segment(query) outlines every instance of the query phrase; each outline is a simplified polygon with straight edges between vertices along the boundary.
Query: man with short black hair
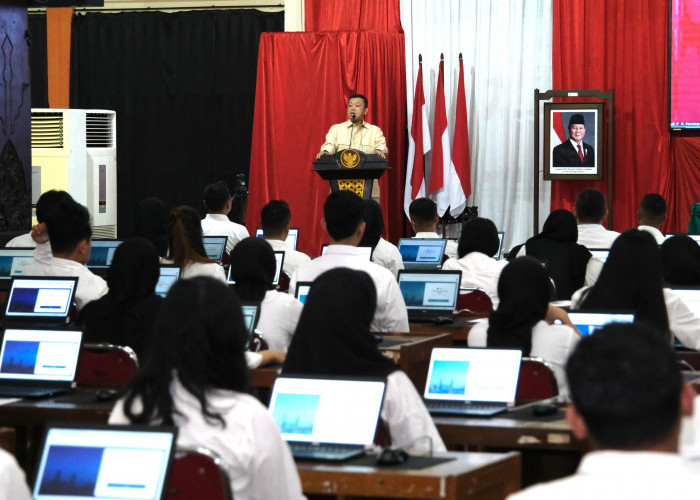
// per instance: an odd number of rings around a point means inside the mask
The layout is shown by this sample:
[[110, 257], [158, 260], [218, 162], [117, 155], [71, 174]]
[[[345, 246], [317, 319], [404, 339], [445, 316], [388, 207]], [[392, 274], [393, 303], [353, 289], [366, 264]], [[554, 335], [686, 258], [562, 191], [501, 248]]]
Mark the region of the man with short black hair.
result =
[[609, 249], [614, 241], [620, 233], [605, 229], [602, 224], [608, 214], [607, 203], [605, 197], [602, 192], [594, 188], [587, 188], [580, 192], [576, 199], [574, 211], [578, 226], [578, 243], [585, 246], [590, 249]]
[[660, 227], [666, 219], [667, 213], [667, 205], [666, 200], [659, 194], [655, 193], [651, 193], [645, 195], [641, 202], [637, 213], [638, 225], [638, 229], [649, 232], [655, 239], [660, 246], [665, 240], [665, 236], [660, 232]]
[[[72, 197], [66, 191], [50, 190], [41, 194], [36, 204], [36, 218], [38, 224], [45, 223], [46, 215], [57, 205], [62, 202], [72, 200]], [[7, 248], [13, 247], [32, 248], [37, 246], [37, 242], [31, 237], [31, 231], [27, 233], [16, 237], [10, 240], [6, 245]]]
[[692, 415], [695, 391], [682, 378], [675, 355], [663, 334], [649, 327], [636, 324], [612, 323], [580, 341], [569, 358], [566, 369], [568, 384], [573, 403], [567, 408], [567, 420], [577, 438], [589, 440], [592, 451], [583, 457], [577, 472], [570, 477], [532, 487], [510, 497], [514, 500], [585, 499], [686, 499], [700, 485], [700, 473], [696, 467], [691, 468], [678, 454], [681, 417]]
[[86, 207], [72, 200], [58, 204], [46, 217], [46, 226], [53, 256], [46, 262], [34, 262], [23, 269], [22, 274], [28, 276], [74, 276], [79, 278], [75, 296], [76, 304], [79, 310], [86, 304], [101, 297], [108, 291], [107, 283], [100, 277], [95, 275], [85, 267], [90, 254], [92, 231], [90, 224], [90, 215]]
[[227, 236], [226, 252], [229, 254], [236, 244], [243, 239], [249, 237], [246, 227], [229, 220], [228, 215], [232, 208], [232, 198], [226, 182], [219, 181], [205, 187], [203, 195], [203, 202], [208, 214], [201, 222], [203, 236]]
[[291, 277], [298, 267], [310, 261], [311, 260], [309, 256], [292, 248], [286, 243], [286, 239], [289, 233], [291, 221], [291, 211], [288, 204], [282, 200], [272, 200], [261, 209], [261, 223], [264, 239], [269, 242], [274, 251], [280, 251], [284, 252], [284, 256], [283, 271]]
[[[432, 200], [426, 197], [414, 199], [409, 206], [409, 212], [410, 222], [415, 234], [414, 238], [443, 239], [436, 231], [436, 226], [439, 220], [437, 209], [437, 204]], [[447, 240], [445, 248], [445, 253], [449, 258], [458, 259], [458, 243], [452, 240]]]
[[[408, 319], [406, 307], [396, 279], [390, 271], [370, 261], [358, 251], [357, 246], [361, 239], [365, 228], [365, 223], [363, 219], [364, 207], [361, 197], [349, 191], [337, 191], [329, 195], [324, 205], [324, 217], [321, 221], [321, 226], [329, 235], [329, 245], [325, 254], [300, 267], [292, 277], [289, 292], [294, 295], [297, 282], [314, 280], [325, 271], [339, 267], [344, 267], [367, 272], [374, 282], [377, 293], [377, 307], [371, 327], [372, 331], [382, 332], [389, 331], [408, 332]], [[337, 286], [344, 286], [341, 282]]]

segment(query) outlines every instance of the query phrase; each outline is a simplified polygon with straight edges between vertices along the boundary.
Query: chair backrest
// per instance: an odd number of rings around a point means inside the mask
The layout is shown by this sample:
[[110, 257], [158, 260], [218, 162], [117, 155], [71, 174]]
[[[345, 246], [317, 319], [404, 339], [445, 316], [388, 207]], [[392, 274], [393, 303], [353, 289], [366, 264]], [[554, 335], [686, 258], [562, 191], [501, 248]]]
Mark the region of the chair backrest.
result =
[[77, 384], [105, 387], [112, 387], [119, 388], [127, 386], [138, 370], [138, 360], [134, 351], [130, 347], [114, 345], [106, 343], [85, 343], [82, 348], [76, 378]]
[[233, 500], [229, 476], [221, 459], [213, 452], [205, 448], [190, 449], [178, 447], [171, 469], [170, 477], [166, 490], [166, 500]]
[[285, 271], [281, 270], [280, 273], [278, 285], [276, 287], [279, 292], [288, 292], [290, 285], [290, 276]]
[[558, 385], [552, 368], [550, 364], [541, 358], [523, 357], [522, 359], [518, 381], [516, 400], [519, 404], [525, 402], [537, 401], [554, 397], [559, 395]]
[[468, 289], [460, 289], [457, 302], [457, 307], [459, 311], [466, 310], [464, 309], [480, 314], [490, 314], [494, 308], [490, 297], [484, 290], [477, 288], [470, 288]]

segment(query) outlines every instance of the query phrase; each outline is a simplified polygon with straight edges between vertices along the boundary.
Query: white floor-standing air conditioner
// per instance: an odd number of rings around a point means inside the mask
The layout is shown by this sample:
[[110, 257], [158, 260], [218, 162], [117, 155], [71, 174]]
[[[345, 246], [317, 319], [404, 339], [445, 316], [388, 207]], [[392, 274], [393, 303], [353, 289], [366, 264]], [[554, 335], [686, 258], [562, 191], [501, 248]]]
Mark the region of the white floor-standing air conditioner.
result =
[[41, 193], [52, 189], [65, 190], [78, 202], [87, 206], [92, 218], [93, 238], [117, 238], [117, 182], [116, 159], [116, 112], [107, 110], [48, 109], [32, 109], [31, 115], [32, 135], [32, 202], [34, 206]]

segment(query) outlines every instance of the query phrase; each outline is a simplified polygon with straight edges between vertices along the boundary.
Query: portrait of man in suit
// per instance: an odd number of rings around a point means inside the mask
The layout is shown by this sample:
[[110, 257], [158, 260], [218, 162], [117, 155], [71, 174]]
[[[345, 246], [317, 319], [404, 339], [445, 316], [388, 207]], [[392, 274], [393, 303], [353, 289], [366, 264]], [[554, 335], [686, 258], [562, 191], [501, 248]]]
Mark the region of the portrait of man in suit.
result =
[[580, 113], [575, 113], [570, 116], [568, 127], [568, 131], [569, 135], [568, 139], [553, 148], [552, 153], [552, 167], [557, 168], [594, 168], [596, 164], [594, 148], [589, 144], [582, 140], [586, 134], [586, 124], [584, 115]]

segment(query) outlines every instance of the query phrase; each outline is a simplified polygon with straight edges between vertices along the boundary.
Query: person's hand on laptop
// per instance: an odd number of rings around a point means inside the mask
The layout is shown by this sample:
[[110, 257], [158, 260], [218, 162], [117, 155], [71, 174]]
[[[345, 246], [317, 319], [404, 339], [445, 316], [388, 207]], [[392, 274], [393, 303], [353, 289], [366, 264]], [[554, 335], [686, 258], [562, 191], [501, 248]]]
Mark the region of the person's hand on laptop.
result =
[[557, 306], [549, 304], [545, 320], [549, 324], [554, 324], [558, 320], [563, 324], [569, 326], [575, 330], [580, 336], [580, 332], [570, 319], [567, 312], [563, 309]]

